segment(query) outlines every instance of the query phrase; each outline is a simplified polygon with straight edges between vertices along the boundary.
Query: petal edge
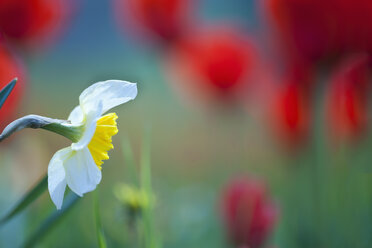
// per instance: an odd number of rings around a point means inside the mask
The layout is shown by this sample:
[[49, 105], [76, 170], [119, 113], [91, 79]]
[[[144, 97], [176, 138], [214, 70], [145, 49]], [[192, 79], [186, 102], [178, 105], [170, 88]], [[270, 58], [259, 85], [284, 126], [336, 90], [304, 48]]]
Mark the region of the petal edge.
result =
[[69, 156], [72, 151], [69, 147], [67, 147], [56, 152], [52, 158], [48, 166], [48, 188], [51, 198], [57, 209], [61, 209], [63, 201], [66, 185], [65, 174], [65, 170], [63, 164], [64, 159]]
[[102, 112], [103, 113], [107, 112], [110, 109], [134, 99], [137, 95], [137, 84], [119, 80], [108, 80], [95, 83], [83, 91], [79, 97], [80, 105], [83, 109], [86, 112], [95, 107], [97, 102], [101, 101], [103, 105]]

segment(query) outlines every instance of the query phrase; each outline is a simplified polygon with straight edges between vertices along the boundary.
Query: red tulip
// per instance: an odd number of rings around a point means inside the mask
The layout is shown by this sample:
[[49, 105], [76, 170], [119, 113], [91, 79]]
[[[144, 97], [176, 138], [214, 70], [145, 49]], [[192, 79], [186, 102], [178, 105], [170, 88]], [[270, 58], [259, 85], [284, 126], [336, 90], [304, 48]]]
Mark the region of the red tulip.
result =
[[280, 40], [285, 50], [285, 53], [296, 60], [302, 60], [306, 62], [316, 62], [322, 59], [338, 56], [346, 53], [358, 51], [367, 51], [372, 52], [372, 35], [370, 31], [372, 27], [372, 2], [368, 0], [329, 0], [325, 1], [321, 0], [268, 0], [266, 6], [275, 28], [279, 35]]
[[13, 90], [9, 96], [0, 110], [0, 129], [2, 130], [8, 123], [14, 119], [16, 113], [19, 106], [24, 89], [24, 76], [25, 76], [22, 65], [20, 63], [4, 46], [0, 46], [0, 87], [1, 89], [5, 86], [12, 80], [17, 77], [18, 80]]
[[195, 31], [177, 41], [171, 52], [171, 59], [169, 65], [169, 70], [174, 76], [173, 82], [176, 82], [183, 92], [188, 91], [192, 97], [210, 99], [220, 101], [229, 101], [244, 90], [257, 62], [257, 58], [254, 46], [250, 40], [243, 34], [235, 30], [222, 28], [217, 30], [199, 31]]
[[338, 17], [337, 21], [338, 33], [337, 40], [340, 40], [341, 51], [345, 53], [356, 52], [372, 52], [372, 35], [370, 31], [372, 27], [372, 2], [368, 0], [343, 0], [341, 1], [333, 0], [335, 4], [339, 6], [338, 8], [333, 10], [334, 14]]
[[335, 31], [330, 20], [332, 17], [329, 10], [328, 1], [312, 0], [297, 1], [295, 0], [268, 0], [268, 10], [274, 22], [275, 28], [277, 28], [282, 44], [286, 50], [286, 53], [289, 54], [296, 59], [302, 59], [306, 61], [312, 61], [323, 57], [330, 48], [335, 35]]
[[278, 213], [276, 208], [269, 200], [264, 183], [260, 181], [248, 178], [249, 179], [236, 179], [229, 183], [225, 189], [222, 198], [222, 212], [224, 221], [230, 238], [233, 244], [239, 247], [244, 247], [257, 248], [262, 247], [267, 240], [273, 228], [277, 218]]
[[137, 29], [141, 29], [156, 37], [166, 41], [171, 41], [179, 37], [179, 36], [187, 26], [190, 19], [190, 13], [189, 8], [191, 4], [191, 0], [116, 0], [115, 9], [119, 22], [131, 22]]
[[309, 89], [311, 85], [309, 85], [310, 77], [308, 73], [302, 70], [295, 70], [284, 79], [274, 95], [274, 100], [272, 101], [272, 105], [270, 109], [271, 113], [271, 118], [270, 123], [272, 123], [274, 129], [279, 136], [281, 140], [285, 141], [290, 147], [297, 147], [297, 145], [303, 143], [306, 139], [309, 133], [310, 121], [310, 98]]
[[41, 39], [50, 38], [51, 34], [55, 34], [58, 30], [66, 17], [66, 1], [60, 0], [2, 0], [0, 3], [0, 32], [9, 39], [22, 43], [27, 43], [35, 40], [40, 41]]
[[364, 54], [345, 59], [332, 75], [327, 97], [327, 113], [329, 128], [335, 138], [355, 138], [360, 136], [366, 129], [368, 125], [368, 98], [369, 96], [368, 91], [370, 87], [369, 83], [370, 77], [370, 58]]

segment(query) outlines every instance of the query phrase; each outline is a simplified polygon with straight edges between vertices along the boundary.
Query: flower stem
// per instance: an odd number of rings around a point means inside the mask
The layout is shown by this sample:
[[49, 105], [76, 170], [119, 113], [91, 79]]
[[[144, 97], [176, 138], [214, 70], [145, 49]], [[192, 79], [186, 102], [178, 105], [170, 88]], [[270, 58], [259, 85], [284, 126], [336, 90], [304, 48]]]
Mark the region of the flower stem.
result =
[[73, 142], [77, 142], [81, 137], [83, 132], [83, 128], [80, 126], [76, 126], [66, 125], [59, 123], [51, 123], [47, 125], [46, 125], [40, 128], [47, 130], [61, 135], [69, 139]]

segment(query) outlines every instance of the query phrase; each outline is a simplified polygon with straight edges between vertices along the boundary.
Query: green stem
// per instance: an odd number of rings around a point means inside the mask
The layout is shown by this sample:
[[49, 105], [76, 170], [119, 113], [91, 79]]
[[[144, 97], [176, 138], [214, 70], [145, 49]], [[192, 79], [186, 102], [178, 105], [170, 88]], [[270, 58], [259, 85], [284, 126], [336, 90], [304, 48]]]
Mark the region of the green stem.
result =
[[61, 135], [69, 139], [73, 142], [78, 142], [82, 135], [83, 131], [84, 131], [82, 126], [73, 126], [69, 125], [69, 126], [63, 124], [57, 123], [52, 123], [42, 127], [42, 129], [44, 129]]
[[94, 204], [93, 202], [94, 208], [94, 213], [96, 228], [96, 233], [97, 237], [98, 245], [99, 248], [105, 248], [107, 247], [102, 224], [101, 221], [99, 206], [98, 196], [98, 192], [97, 190], [93, 192], [93, 198]]
[[152, 248], [157, 247], [155, 239], [154, 231], [153, 214], [153, 202], [152, 198], [153, 198], [151, 178], [150, 147], [150, 138], [149, 131], [147, 131], [144, 138], [143, 145], [141, 163], [141, 187], [149, 197], [149, 205], [143, 209], [143, 218], [144, 236], [144, 240], [145, 244], [144, 247], [148, 248]]

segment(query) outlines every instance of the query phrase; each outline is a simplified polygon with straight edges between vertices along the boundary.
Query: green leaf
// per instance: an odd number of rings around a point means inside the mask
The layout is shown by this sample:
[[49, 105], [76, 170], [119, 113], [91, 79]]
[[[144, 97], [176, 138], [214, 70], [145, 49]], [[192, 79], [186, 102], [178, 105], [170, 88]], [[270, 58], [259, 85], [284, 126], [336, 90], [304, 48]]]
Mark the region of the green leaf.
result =
[[47, 188], [47, 176], [44, 176], [39, 183], [24, 196], [15, 206], [11, 211], [0, 220], [0, 225], [4, 224], [22, 211], [29, 205], [39, 197]]
[[26, 241], [22, 247], [32, 247], [40, 242], [61, 220], [78, 201], [81, 198], [75, 194], [71, 192], [70, 192], [65, 199], [65, 201], [64, 205], [61, 210], [57, 210], [55, 211], [51, 214], [49, 216], [40, 226]]
[[98, 191], [95, 191], [93, 196], [94, 200], [94, 212], [96, 228], [96, 233], [97, 237], [98, 245], [99, 248], [105, 248], [107, 247], [102, 224], [101, 221], [99, 206], [98, 197]]
[[17, 81], [17, 78], [14, 79], [3, 88], [0, 92], [0, 108], [1, 108], [6, 100], [13, 89]]

